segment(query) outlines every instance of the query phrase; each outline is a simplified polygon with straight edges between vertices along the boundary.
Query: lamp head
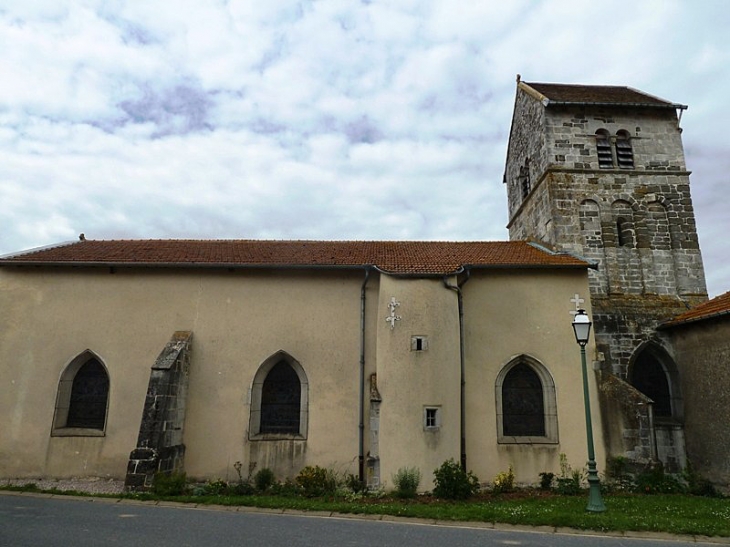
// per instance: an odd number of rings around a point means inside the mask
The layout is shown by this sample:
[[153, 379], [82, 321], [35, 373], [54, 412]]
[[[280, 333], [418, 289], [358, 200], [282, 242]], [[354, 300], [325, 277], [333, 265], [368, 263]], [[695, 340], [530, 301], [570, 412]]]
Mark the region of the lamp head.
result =
[[579, 309], [574, 317], [572, 324], [576, 340], [581, 347], [585, 347], [589, 339], [590, 331], [592, 324], [584, 309]]

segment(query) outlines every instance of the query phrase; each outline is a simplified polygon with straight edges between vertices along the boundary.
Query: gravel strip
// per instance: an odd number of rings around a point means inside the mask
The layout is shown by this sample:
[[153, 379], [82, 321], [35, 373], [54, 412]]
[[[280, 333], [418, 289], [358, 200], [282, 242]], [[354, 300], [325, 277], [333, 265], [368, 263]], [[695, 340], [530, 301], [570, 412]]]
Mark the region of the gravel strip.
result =
[[63, 491], [73, 490], [91, 494], [118, 494], [124, 491], [124, 481], [115, 479], [102, 478], [56, 479], [30, 478], [24, 478], [22, 479], [0, 479], [0, 485], [23, 486], [23, 485], [34, 484], [39, 490], [48, 490], [55, 489]]

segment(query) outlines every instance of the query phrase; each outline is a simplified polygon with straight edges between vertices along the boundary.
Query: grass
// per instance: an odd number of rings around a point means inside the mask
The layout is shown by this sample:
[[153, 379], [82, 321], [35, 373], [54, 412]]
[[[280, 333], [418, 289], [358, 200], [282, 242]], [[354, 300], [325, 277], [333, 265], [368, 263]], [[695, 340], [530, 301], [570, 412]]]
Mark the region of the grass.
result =
[[[144, 493], [113, 496], [131, 499], [176, 501], [186, 503], [258, 507], [262, 508], [336, 512], [346, 514], [376, 514], [448, 521], [468, 521], [571, 528], [607, 532], [645, 531], [689, 535], [730, 537], [730, 498], [709, 498], [677, 494], [661, 495], [608, 494], [603, 497], [607, 508], [606, 513], [594, 514], [585, 511], [587, 496], [562, 496], [534, 491], [524, 491], [514, 495], [481, 495], [470, 500], [457, 502], [441, 500], [428, 496], [419, 496], [412, 501], [393, 497], [365, 497], [351, 500], [349, 496], [322, 498], [306, 498], [298, 496], [268, 495], [234, 496], [183, 496], [165, 497]], [[0, 486], [2, 490], [41, 492], [34, 484], [20, 486]], [[51, 493], [66, 494], [55, 489]]]

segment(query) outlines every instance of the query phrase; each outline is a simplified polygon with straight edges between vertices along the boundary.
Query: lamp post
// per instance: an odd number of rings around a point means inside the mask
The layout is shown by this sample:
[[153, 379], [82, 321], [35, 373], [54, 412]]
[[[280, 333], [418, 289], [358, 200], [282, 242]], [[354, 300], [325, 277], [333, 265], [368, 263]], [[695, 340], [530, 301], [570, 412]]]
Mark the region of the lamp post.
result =
[[600, 491], [600, 480], [597, 473], [594, 449], [587, 372], [585, 347], [589, 339], [590, 330], [592, 325], [584, 309], [579, 309], [576, 314], [572, 324], [576, 340], [580, 347], [581, 355], [585, 413], [588, 450], [588, 470], [589, 498], [586, 510], [592, 512], [605, 512], [606, 508], [603, 502]]

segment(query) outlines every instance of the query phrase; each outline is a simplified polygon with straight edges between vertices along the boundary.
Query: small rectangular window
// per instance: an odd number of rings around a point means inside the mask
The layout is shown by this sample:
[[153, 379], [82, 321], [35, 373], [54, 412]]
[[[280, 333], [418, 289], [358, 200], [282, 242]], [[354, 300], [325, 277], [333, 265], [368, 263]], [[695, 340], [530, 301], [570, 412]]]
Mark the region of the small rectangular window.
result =
[[418, 336], [412, 336], [411, 341], [411, 351], [426, 351], [428, 348], [428, 341], [426, 336], [416, 335]]
[[440, 409], [439, 407], [424, 407], [424, 430], [435, 430], [439, 429], [441, 424]]

